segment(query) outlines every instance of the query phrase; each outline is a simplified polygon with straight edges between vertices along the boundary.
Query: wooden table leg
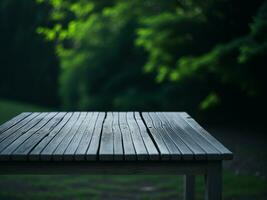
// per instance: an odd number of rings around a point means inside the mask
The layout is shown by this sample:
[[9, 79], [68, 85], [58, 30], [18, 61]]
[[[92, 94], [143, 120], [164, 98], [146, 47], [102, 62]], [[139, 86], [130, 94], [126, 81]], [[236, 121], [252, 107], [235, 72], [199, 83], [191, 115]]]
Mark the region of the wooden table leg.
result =
[[216, 162], [212, 162], [208, 164], [208, 167], [207, 174], [205, 174], [205, 200], [222, 200], [222, 162], [220, 161]]
[[184, 178], [184, 200], [195, 200], [195, 175], [185, 175]]

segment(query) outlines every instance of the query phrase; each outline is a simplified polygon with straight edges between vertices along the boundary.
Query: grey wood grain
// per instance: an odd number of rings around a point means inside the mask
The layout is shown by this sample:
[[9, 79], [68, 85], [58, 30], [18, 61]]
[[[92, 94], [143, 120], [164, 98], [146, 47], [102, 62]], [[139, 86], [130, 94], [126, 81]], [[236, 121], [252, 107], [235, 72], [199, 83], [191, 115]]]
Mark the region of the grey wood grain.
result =
[[89, 160], [96, 160], [98, 156], [98, 153], [100, 144], [101, 134], [105, 117], [106, 117], [106, 114], [104, 112], [100, 112], [97, 119], [94, 130], [91, 142], [90, 143], [89, 147], [86, 153], [86, 159]]
[[26, 139], [12, 154], [12, 159], [15, 160], [24, 160], [28, 159], [28, 155], [33, 148], [44, 138], [49, 135], [49, 132], [61, 121], [65, 114], [66, 113], [49, 113], [45, 119], [45, 120], [40, 121], [42, 122], [40, 126], [42, 126], [39, 130], [37, 126], [36, 128], [37, 130], [36, 131], [32, 130], [33, 134], [24, 134], [25, 137], [21, 137], [18, 139], [24, 140], [24, 138]]
[[151, 135], [156, 144], [160, 154], [161, 159], [164, 160], [169, 160], [171, 157], [170, 153], [163, 139], [159, 130], [155, 126], [153, 121], [149, 115], [148, 112], [143, 112], [141, 113], [144, 120], [145, 124]]
[[85, 160], [85, 157], [87, 150], [89, 147], [92, 137], [95, 127], [96, 123], [99, 113], [97, 112], [93, 112], [87, 127], [83, 135], [79, 145], [75, 153], [74, 158], [76, 160], [80, 160], [78, 161]]
[[10, 160], [18, 162], [24, 160], [44, 161], [49, 160], [69, 162], [90, 160], [94, 161], [99, 160], [103, 162], [118, 161], [126, 160], [131, 161], [145, 162], [149, 160], [171, 160], [174, 162], [181, 159], [188, 162], [220, 160], [233, 158], [232, 153], [204, 129], [193, 119], [186, 112], [143, 112], [142, 115], [138, 112], [76, 112], [72, 113], [58, 112], [60, 113], [29, 113], [21, 114], [0, 126], [0, 130], [4, 131], [0, 135], [0, 160]]
[[68, 133], [65, 134], [65, 136], [61, 142], [57, 147], [55, 151], [53, 153], [53, 160], [59, 161], [64, 159], [64, 153], [70, 143], [74, 137], [76, 133], [80, 130], [81, 126], [81, 125], [85, 119], [87, 114], [86, 112], [81, 112], [79, 117], [77, 121], [73, 125], [71, 129]]
[[48, 113], [42, 113], [40, 114], [24, 126], [17, 130], [12, 134], [8, 137], [3, 140], [0, 144], [0, 151], [2, 155], [10, 155], [19, 145], [23, 143], [26, 139], [24, 140], [22, 139], [27, 137], [29, 133], [28, 132], [33, 127], [41, 121]]
[[209, 133], [199, 124], [191, 117], [186, 113], [184, 112], [180, 112], [182, 113], [179, 113], [182, 118], [193, 128], [202, 136], [212, 145], [217, 149], [220, 151], [223, 156], [224, 159], [232, 159], [233, 157], [233, 153], [229, 150], [223, 145], [214, 137]]
[[191, 136], [192, 140], [194, 140], [206, 153], [208, 159], [222, 159], [222, 155], [220, 151], [219, 151], [213, 146], [198, 132], [187, 123], [179, 114], [180, 113], [175, 113], [173, 112], [168, 114], [172, 115], [175, 120], [177, 120], [177, 123], [179, 123], [179, 125], [184, 131], [186, 133]]
[[127, 121], [126, 116], [126, 112], [119, 112], [119, 124], [122, 135], [123, 143], [124, 155], [124, 159], [127, 160], [137, 160], [136, 153], [133, 142], [131, 134]]
[[134, 115], [135, 119], [140, 131], [141, 135], [142, 138], [146, 147], [147, 151], [149, 155], [149, 159], [152, 160], [158, 160], [160, 157], [159, 153], [156, 147], [148, 133], [147, 128], [142, 120], [139, 112], [135, 112]]
[[29, 157], [30, 160], [41, 160], [40, 155], [43, 150], [50, 142], [58, 133], [64, 126], [68, 122], [71, 117], [73, 113], [70, 112], [66, 114], [62, 120], [63, 121], [60, 121], [54, 129], [49, 132], [48, 136], [43, 139], [34, 149], [30, 152]]
[[84, 119], [79, 128], [76, 132], [76, 133], [69, 144], [64, 153], [64, 160], [72, 160], [74, 159], [74, 155], [77, 149], [80, 144], [82, 138], [90, 122], [92, 115], [92, 113], [90, 112], [88, 112], [85, 119]]
[[163, 128], [175, 144], [180, 151], [181, 153], [182, 159], [187, 160], [193, 160], [194, 158], [193, 153], [190, 149], [184, 142], [178, 134], [174, 132], [174, 131], [170, 126], [168, 123], [168, 121], [162, 113], [157, 112], [156, 114], [161, 122], [161, 124]]
[[114, 136], [114, 160], [123, 160], [124, 156], [123, 147], [122, 134], [119, 125], [119, 113], [117, 112], [113, 112], [113, 125], [112, 125]]
[[15, 125], [13, 126], [9, 129], [5, 131], [0, 134], [0, 142], [4, 140], [5, 138], [9, 136], [17, 130], [24, 126], [24, 125], [28, 123], [39, 114], [41, 113], [32, 113], [32, 114], [28, 116]]
[[130, 130], [131, 135], [135, 149], [138, 161], [139, 160], [147, 160], [149, 159], [149, 155], [146, 148], [142, 137], [140, 131], [139, 127], [134, 117], [134, 112], [127, 112], [126, 117], [127, 122]]
[[40, 159], [43, 160], [50, 160], [52, 159], [52, 155], [54, 151], [55, 151], [57, 147], [61, 142], [65, 136], [71, 129], [72, 127], [76, 122], [77, 121], [80, 114], [79, 112], [74, 112], [70, 119], [69, 120], [64, 126], [53, 138], [42, 151], [40, 155]]
[[181, 153], [179, 149], [175, 144], [169, 134], [169, 133], [162, 124], [162, 123], [159, 117], [154, 112], [150, 112], [149, 115], [153, 121], [155, 127], [159, 132], [161, 134], [162, 138], [168, 149], [170, 153], [171, 159], [174, 160], [180, 160], [181, 158]]
[[100, 144], [99, 157], [100, 160], [113, 160], [114, 150], [114, 140], [113, 127], [112, 129], [113, 123], [113, 116], [112, 112], [107, 112], [107, 115], [104, 122], [102, 132]]
[[199, 160], [203, 160], [207, 159], [207, 157], [206, 153], [194, 140], [191, 136], [180, 127], [180, 125], [179, 121], [177, 121], [176, 117], [175, 117], [170, 113], [169, 113], [163, 112], [165, 113], [161, 113], [166, 116], [167, 121], [172, 128], [175, 134], [176, 133], [178, 135], [191, 150], [194, 154], [195, 159]]
[[32, 113], [27, 112], [23, 112], [25, 113], [22, 113], [14, 117], [10, 120], [4, 123], [0, 126], [0, 133], [1, 133], [7, 130], [22, 120], [26, 117], [30, 115]]
[[[32, 135], [46, 124], [54, 115], [54, 113], [41, 113], [30, 122], [23, 127], [22, 126], [22, 130], [25, 126], [28, 126], [32, 124], [30, 123], [38, 117], [41, 116], [42, 119], [36, 124], [24, 133], [22, 134], [2, 152], [1, 151], [2, 157], [1, 155], [2, 159], [13, 159], [13, 154], [11, 158], [11, 154], [16, 150]], [[21, 155], [22, 158], [23, 156], [26, 161], [26, 155]]]

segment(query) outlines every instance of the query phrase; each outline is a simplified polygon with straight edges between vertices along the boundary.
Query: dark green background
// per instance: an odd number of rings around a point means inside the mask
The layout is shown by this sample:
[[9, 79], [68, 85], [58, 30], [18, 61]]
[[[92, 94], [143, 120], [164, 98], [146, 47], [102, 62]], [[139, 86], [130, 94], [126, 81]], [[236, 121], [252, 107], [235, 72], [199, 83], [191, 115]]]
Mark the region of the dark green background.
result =
[[266, 22], [267, 2], [262, 0], [248, 1], [235, 0], [195, 1], [160, 0], [132, 1], [84, 1], [63, 1], [59, 0], [43, 1], [28, 1], [2, 0], [0, 4], [0, 22], [1, 26], [0, 37], [0, 77], [0, 98], [29, 103], [54, 109], [69, 110], [183, 110], [188, 112], [199, 120], [210, 123], [250, 124], [260, 126], [259, 122], [266, 111], [266, 79], [265, 75], [267, 46], [266, 33], [267, 27]]

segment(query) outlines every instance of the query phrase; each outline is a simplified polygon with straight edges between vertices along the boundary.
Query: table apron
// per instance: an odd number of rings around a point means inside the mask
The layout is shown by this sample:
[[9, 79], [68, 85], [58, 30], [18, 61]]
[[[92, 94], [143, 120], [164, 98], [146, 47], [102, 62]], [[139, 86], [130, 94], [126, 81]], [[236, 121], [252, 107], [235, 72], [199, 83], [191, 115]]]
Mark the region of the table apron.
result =
[[175, 174], [179, 175], [188, 174], [190, 175], [207, 174], [210, 166], [216, 164], [221, 164], [223, 161], [196, 161], [162, 162], [128, 162], [122, 161], [108, 162], [104, 161], [94, 162], [66, 162], [68, 161], [60, 162], [44, 162], [38, 161], [34, 162], [20, 161], [12, 161], [8, 162], [6, 161], [4, 162], [0, 162], [0, 175], [15, 174], [75, 174], [102, 175], [106, 174], [115, 175], [139, 175], [162, 175]]

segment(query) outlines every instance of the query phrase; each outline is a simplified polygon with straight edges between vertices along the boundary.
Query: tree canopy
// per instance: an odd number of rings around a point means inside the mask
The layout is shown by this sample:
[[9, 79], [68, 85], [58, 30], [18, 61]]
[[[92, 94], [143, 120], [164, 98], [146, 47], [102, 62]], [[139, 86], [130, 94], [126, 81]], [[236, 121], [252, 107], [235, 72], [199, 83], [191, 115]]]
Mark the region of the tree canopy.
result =
[[[253, 113], [255, 109], [266, 109], [266, 80], [264, 70], [266, 64], [267, 44], [267, 1], [261, 0], [250, 1], [230, 0], [199, 1], [195, 0], [182, 1], [172, 0], [167, 1], [159, 0], [113, 0], [109, 1], [99, 0], [81, 0], [77, 1], [51, 0], [37, 0], [37, 7], [41, 8], [46, 22], [36, 23], [35, 32], [43, 37], [54, 48], [60, 65], [59, 80], [59, 92], [62, 103], [64, 109], [115, 110], [185, 110], [191, 113], [200, 114], [206, 114], [223, 118], [227, 113], [236, 116], [243, 116], [244, 110]], [[47, 60], [43, 65], [50, 66]]]

